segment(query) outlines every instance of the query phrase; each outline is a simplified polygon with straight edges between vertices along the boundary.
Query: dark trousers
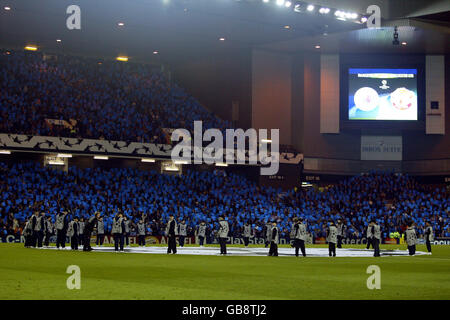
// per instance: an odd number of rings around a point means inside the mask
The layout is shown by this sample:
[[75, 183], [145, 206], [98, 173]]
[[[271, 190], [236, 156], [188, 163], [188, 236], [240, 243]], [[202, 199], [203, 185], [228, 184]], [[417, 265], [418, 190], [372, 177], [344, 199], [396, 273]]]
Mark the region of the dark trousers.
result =
[[267, 248], [269, 246], [270, 242], [271, 241], [267, 240], [265, 242], [265, 248]]
[[276, 243], [272, 242], [270, 243], [269, 256], [278, 256], [278, 245]]
[[330, 258], [331, 256], [335, 257], [336, 255], [336, 244], [331, 242], [329, 242], [329, 254]]
[[75, 235], [71, 237], [71, 249], [74, 250], [78, 250], [78, 239], [79, 239], [78, 235]]
[[58, 249], [61, 246], [63, 248], [65, 247], [66, 237], [66, 232], [63, 228], [62, 230], [57, 230], [57, 236], [56, 245]]
[[176, 236], [173, 235], [168, 237], [168, 249], [167, 253], [169, 254], [171, 253], [176, 254], [177, 251], [176, 246]]
[[183, 247], [184, 245], [185, 240], [185, 236], [181, 236], [180, 234], [179, 239], [179, 243], [180, 247]]
[[414, 245], [410, 246], [408, 246], [409, 255], [414, 255], [416, 250], [416, 246]]
[[90, 242], [91, 234], [91, 232], [85, 232], [83, 236], [83, 251], [88, 251], [92, 250]]
[[145, 243], [145, 235], [138, 235], [138, 244], [139, 246], [143, 246], [147, 245]]
[[244, 237], [244, 245], [247, 247], [249, 243], [249, 237]]
[[431, 242], [428, 240], [426, 240], [426, 243], [427, 251], [431, 253], [432, 252], [431, 247]]
[[298, 257], [299, 255], [299, 248], [301, 251], [304, 258], [306, 255], [305, 247], [305, 243], [304, 240], [296, 239], [294, 241], [295, 252], [295, 256]]
[[27, 247], [31, 246], [32, 236], [30, 235], [26, 235], [25, 237], [24, 235], [25, 241], [25, 247]]
[[370, 247], [371, 245], [373, 249], [373, 239], [372, 237], [368, 237], [367, 240], [367, 247], [365, 248], [370, 249]]
[[50, 242], [51, 233], [50, 232], [46, 232], [45, 235], [44, 242], [44, 246], [49, 246]]
[[342, 236], [338, 235], [337, 238], [337, 248], [342, 248]]
[[124, 241], [127, 246], [129, 246], [129, 233], [126, 233], [124, 237]]
[[120, 251], [123, 251], [124, 249], [124, 235], [120, 233], [114, 233], [113, 236], [114, 237], [115, 251], [119, 251], [119, 244], [120, 246]]
[[197, 237], [199, 238], [200, 246], [203, 246], [204, 242], [204, 239], [206, 239], [202, 236]]
[[219, 238], [220, 248], [220, 254], [227, 254], [227, 250], [226, 245], [227, 238]]
[[380, 240], [376, 238], [373, 238], [373, 244], [372, 244], [374, 248], [374, 257], [379, 257], [380, 255], [380, 247], [379, 249]]
[[36, 246], [40, 248], [43, 246], [43, 238], [44, 236], [43, 231], [35, 231], [34, 234], [35, 234], [33, 247], [37, 247]]
[[104, 234], [97, 234], [96, 240], [96, 244], [99, 245], [103, 245], [105, 236]]

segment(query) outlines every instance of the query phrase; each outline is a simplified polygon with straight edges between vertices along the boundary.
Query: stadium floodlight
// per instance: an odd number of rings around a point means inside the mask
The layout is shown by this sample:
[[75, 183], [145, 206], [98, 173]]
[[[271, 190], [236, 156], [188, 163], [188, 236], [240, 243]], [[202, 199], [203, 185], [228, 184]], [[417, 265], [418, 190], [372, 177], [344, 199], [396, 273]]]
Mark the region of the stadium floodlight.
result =
[[147, 158], [143, 158], [142, 157], [141, 162], [151, 163], [155, 163], [156, 161], [155, 159]]
[[301, 12], [301, 4], [295, 4], [294, 9], [295, 12]]
[[312, 11], [315, 9], [315, 6], [310, 4], [310, 5], [307, 6], [307, 10], [311, 12]]
[[27, 45], [26, 47], [25, 45], [25, 50], [30, 51], [37, 51], [38, 49], [38, 47], [34, 45]]
[[57, 154], [57, 157], [60, 158], [72, 158], [72, 154]]
[[7, 155], [11, 154], [11, 151], [7, 150], [0, 150], [0, 154], [9, 154]]
[[330, 9], [328, 8], [323, 7], [319, 9], [319, 13], [324, 14], [328, 14], [330, 11]]
[[118, 26], [122, 27], [123, 25], [124, 27], [124, 23], [122, 22], [118, 22]]
[[94, 156], [94, 159], [97, 160], [107, 160], [110, 158], [107, 156]]
[[291, 8], [292, 2], [290, 1], [286, 1], [285, 3], [285, 7], [289, 8], [290, 6]]
[[270, 1], [268, 0], [262, 0], [263, 3], [268, 3]]
[[119, 56], [115, 59], [118, 61], [126, 62], [128, 61], [128, 57], [124, 56]]
[[215, 165], [219, 167], [228, 167], [228, 164], [224, 163], [216, 163]]
[[4, 10], [9, 11], [12, 9], [8, 6], [6, 6], [5, 5]]
[[168, 166], [163, 169], [166, 171], [179, 171], [179, 168], [175, 166]]
[[366, 23], [368, 19], [366, 18], [368, 17], [363, 16], [362, 18], [361, 16], [361, 21], [362, 23]]
[[285, 1], [286, 0], [276, 0], [276, 4], [280, 6], [284, 5]]
[[63, 161], [52, 160], [47, 163], [50, 165], [65, 165], [64, 161]]

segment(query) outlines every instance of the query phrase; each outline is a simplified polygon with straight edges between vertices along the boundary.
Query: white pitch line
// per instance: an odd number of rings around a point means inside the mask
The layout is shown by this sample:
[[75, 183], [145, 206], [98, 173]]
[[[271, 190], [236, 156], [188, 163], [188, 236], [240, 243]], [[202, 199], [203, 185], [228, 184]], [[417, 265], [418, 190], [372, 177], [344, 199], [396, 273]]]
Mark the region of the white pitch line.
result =
[[[215, 256], [219, 255], [220, 251], [219, 247], [177, 247], [177, 254], [186, 255], [192, 255]], [[226, 252], [231, 256], [268, 256], [269, 248], [245, 248], [229, 247]], [[341, 248], [336, 251], [338, 257], [373, 257], [373, 250], [345, 248]], [[167, 254], [167, 247], [132, 247], [124, 248], [124, 253], [158, 254]], [[329, 257], [328, 248], [307, 248], [306, 253], [307, 257]], [[406, 250], [380, 250], [381, 255], [382, 257], [395, 256], [410, 256]], [[295, 252], [293, 248], [279, 248], [278, 251], [279, 256], [284, 257], [293, 257]], [[93, 252], [107, 252], [111, 253], [115, 252], [113, 247], [93, 247]], [[425, 255], [428, 253], [417, 251], [415, 255]], [[44, 249], [52, 249], [56, 250], [56, 247], [50, 247]], [[65, 250], [71, 250], [70, 247], [66, 247]]]

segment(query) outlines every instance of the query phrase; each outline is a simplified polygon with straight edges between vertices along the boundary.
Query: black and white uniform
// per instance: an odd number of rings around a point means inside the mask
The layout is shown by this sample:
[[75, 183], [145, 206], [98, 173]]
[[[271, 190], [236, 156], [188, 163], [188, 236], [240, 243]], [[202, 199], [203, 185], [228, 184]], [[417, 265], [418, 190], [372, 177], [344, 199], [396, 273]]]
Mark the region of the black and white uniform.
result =
[[178, 234], [178, 230], [176, 221], [175, 220], [170, 221], [167, 223], [165, 232], [167, 237], [168, 237], [168, 249], [167, 253], [169, 254], [171, 253], [176, 254], [177, 251], [176, 246], [176, 237]]
[[370, 249], [371, 244], [373, 249], [373, 239], [372, 228], [373, 227], [369, 226], [367, 228], [366, 234], [367, 240], [367, 244], [366, 248], [369, 249]]
[[244, 243], [245, 247], [248, 247], [250, 236], [251, 238], [251, 226], [249, 224], [245, 224], [247, 225], [244, 225], [244, 229], [243, 233]]
[[180, 223], [179, 226], [179, 243], [180, 247], [184, 247], [185, 238], [187, 235], [187, 227], [185, 223]]
[[45, 229], [44, 246], [46, 246], [48, 247], [50, 243], [50, 238], [53, 233], [53, 229], [54, 229], [52, 222], [49, 220], [45, 220], [46, 227]]
[[301, 251], [304, 258], [306, 255], [305, 247], [305, 243], [307, 235], [306, 227], [304, 223], [300, 222], [302, 223], [296, 223], [294, 226], [294, 240], [295, 254], [297, 258], [299, 255], [299, 248]]
[[226, 244], [228, 236], [229, 230], [229, 225], [227, 221], [223, 220], [219, 222], [219, 228], [218, 235], [220, 246], [220, 254], [227, 254]]
[[146, 231], [145, 228], [145, 223], [141, 222], [140, 221], [137, 225], [138, 243], [139, 246], [144, 246], [146, 245], [145, 240]]
[[434, 241], [434, 235], [433, 228], [431, 226], [427, 226], [425, 230], [425, 238], [427, 250], [430, 254], [432, 252], [431, 247], [431, 242]]
[[200, 244], [200, 246], [203, 246], [206, 235], [206, 224], [200, 224], [197, 228], [197, 234]]
[[34, 242], [33, 247], [36, 247], [41, 248], [43, 245], [43, 240], [45, 229], [45, 221], [43, 215], [38, 215], [40, 216], [35, 216], [33, 229], [34, 233]]
[[342, 241], [344, 234], [345, 227], [343, 223], [339, 223], [338, 225], [337, 223], [337, 248], [342, 248]]
[[271, 233], [272, 225], [270, 223], [266, 223], [265, 227], [266, 229], [265, 239], [266, 237], [265, 242], [265, 247], [267, 248], [269, 245], [271, 241]]
[[376, 224], [375, 223], [372, 227], [372, 233], [373, 237], [372, 239], [372, 243], [374, 250], [374, 257], [379, 257], [380, 255], [380, 246], [379, 248], [381, 241], [381, 232], [380, 225]]
[[327, 240], [329, 244], [329, 254], [330, 258], [331, 256], [335, 257], [336, 256], [336, 252], [337, 234], [337, 228], [333, 225], [331, 225], [328, 229], [327, 236]]
[[406, 231], [405, 232], [405, 236], [408, 247], [409, 255], [414, 255], [416, 250], [416, 242], [417, 238], [416, 237], [416, 233], [414, 228], [408, 227]]
[[279, 235], [278, 228], [276, 227], [272, 227], [271, 232], [271, 239], [269, 253], [268, 255], [271, 256], [278, 256], [278, 249]]
[[79, 238], [79, 245], [83, 245], [84, 235], [83, 237], [84, 233], [85, 223], [84, 221], [80, 221], [78, 222], [79, 230], [78, 234]]
[[124, 223], [124, 237], [125, 245], [128, 246], [129, 246], [129, 242], [130, 228], [130, 220], [128, 219], [123, 221]]
[[59, 213], [56, 217], [55, 226], [57, 238], [56, 241], [56, 245], [58, 249], [61, 246], [63, 248], [65, 247], [66, 237], [67, 227], [66, 223], [66, 219], [65, 219], [68, 213]]
[[105, 233], [104, 227], [104, 223], [103, 219], [97, 221], [97, 231], [96, 244], [102, 246], [104, 241]]
[[29, 248], [32, 244], [32, 239], [33, 233], [31, 219], [26, 222], [26, 223], [23, 230], [23, 234], [25, 239], [25, 247]]
[[113, 234], [115, 246], [115, 252], [119, 251], [119, 244], [120, 246], [120, 251], [124, 251], [124, 233], [125, 231], [124, 220], [122, 217], [116, 216], [113, 220], [111, 233]]
[[95, 215], [91, 217], [85, 222], [85, 224], [83, 236], [83, 251], [91, 251], [92, 249], [91, 244], [90, 246], [91, 240], [91, 235], [93, 231], [95, 226], [97, 223], [97, 219]]
[[75, 221], [71, 221], [69, 224], [67, 232], [68, 237], [69, 235], [72, 250], [78, 250], [79, 229], [79, 223]]

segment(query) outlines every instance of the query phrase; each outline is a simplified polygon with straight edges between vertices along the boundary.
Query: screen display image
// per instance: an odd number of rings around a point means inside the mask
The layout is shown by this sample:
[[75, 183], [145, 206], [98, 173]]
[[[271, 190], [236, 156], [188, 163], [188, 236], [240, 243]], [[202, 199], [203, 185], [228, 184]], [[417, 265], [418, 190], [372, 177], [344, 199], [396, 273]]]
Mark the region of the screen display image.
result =
[[348, 114], [349, 120], [418, 120], [417, 80], [417, 69], [396, 69], [368, 68], [349, 68], [349, 99]]

